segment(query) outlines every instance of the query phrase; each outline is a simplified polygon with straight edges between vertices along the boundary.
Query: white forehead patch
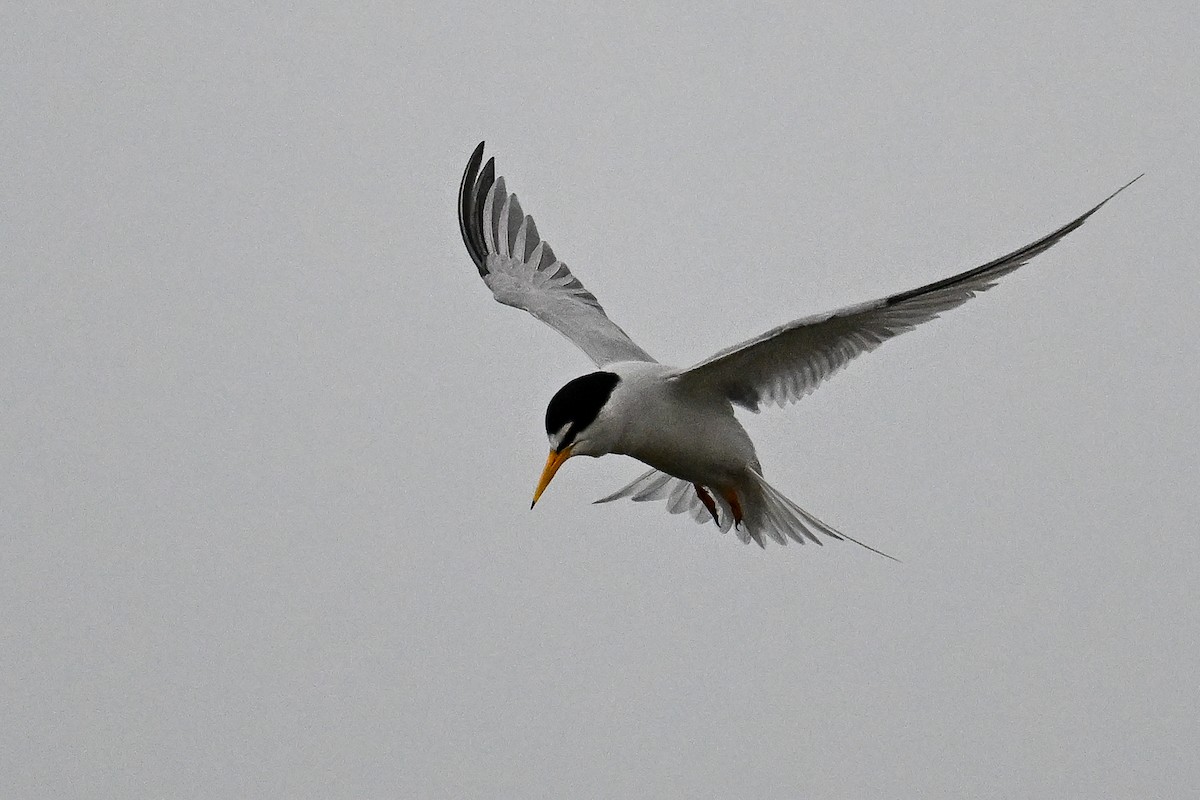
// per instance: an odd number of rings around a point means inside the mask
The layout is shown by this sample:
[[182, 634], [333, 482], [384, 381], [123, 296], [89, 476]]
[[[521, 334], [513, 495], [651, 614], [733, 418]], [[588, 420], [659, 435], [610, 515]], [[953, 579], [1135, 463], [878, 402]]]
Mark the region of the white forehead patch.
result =
[[572, 423], [568, 421], [550, 436], [550, 442], [552, 449], [558, 450], [566, 434]]

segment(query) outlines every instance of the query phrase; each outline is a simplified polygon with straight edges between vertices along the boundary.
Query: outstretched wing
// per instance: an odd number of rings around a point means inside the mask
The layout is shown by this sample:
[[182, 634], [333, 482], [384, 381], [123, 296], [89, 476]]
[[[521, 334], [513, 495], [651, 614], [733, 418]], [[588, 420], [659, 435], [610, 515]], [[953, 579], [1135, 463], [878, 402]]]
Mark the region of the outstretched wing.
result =
[[524, 215], [516, 196], [507, 193], [503, 177], [495, 178], [494, 159], [490, 158], [480, 171], [484, 145], [482, 141], [472, 155], [464, 172], [459, 192], [459, 221], [463, 240], [481, 276], [498, 302], [524, 310], [564, 335], [582, 350], [600, 367], [619, 361], [655, 361], [631, 340], [626, 333], [608, 318], [598, 301], [555, 256], [549, 244], [541, 240], [532, 217]]
[[986, 264], [923, 287], [829, 313], [793, 321], [719, 353], [677, 374], [674, 379], [691, 389], [718, 392], [733, 402], [754, 411], [764, 404], [784, 405], [802, 398], [854, 358], [878, 347], [881, 343], [966, 302], [977, 293], [991, 288], [999, 279], [1045, 251], [1081, 225], [1115, 195], [1134, 182], [1137, 177], [1078, 218], [1034, 242]]

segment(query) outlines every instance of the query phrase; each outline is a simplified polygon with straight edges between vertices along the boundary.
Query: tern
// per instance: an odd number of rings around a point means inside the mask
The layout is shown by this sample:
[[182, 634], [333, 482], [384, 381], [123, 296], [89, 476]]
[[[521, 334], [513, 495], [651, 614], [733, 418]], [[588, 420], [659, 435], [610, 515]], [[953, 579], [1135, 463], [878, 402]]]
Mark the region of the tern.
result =
[[550, 452], [534, 491], [532, 509], [562, 465], [571, 457], [619, 454], [635, 458], [651, 468], [625, 487], [595, 502], [665, 500], [669, 513], [686, 513], [699, 523], [713, 522], [724, 534], [732, 529], [743, 543], [822, 543], [820, 536], [848, 540], [878, 554], [891, 557], [831, 527], [766, 482], [752, 440], [735, 415], [734, 406], [757, 412], [763, 405], [784, 405], [801, 399], [854, 358], [972, 298], [1063, 239], [1139, 176], [1069, 223], [1027, 245], [980, 266], [909, 291], [789, 322], [682, 369], [660, 364], [609, 318], [598, 301], [557, 257], [496, 172], [493, 157], [481, 168], [485, 144], [481, 141], [469, 159], [460, 184], [458, 210], [462, 239], [481, 277], [498, 302], [524, 310], [564, 335], [591, 359], [598, 369], [569, 381], [551, 398], [544, 417]]

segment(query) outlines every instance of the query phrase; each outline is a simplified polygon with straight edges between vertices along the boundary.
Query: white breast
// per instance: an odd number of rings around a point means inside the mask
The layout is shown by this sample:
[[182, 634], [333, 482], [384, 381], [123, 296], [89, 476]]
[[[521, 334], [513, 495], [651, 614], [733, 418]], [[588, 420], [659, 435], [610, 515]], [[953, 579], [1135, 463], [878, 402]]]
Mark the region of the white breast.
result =
[[749, 466], [758, 467], [755, 452], [749, 436], [735, 417], [729, 400], [716, 395], [687, 393], [677, 383], [666, 379], [676, 370], [653, 363], [627, 363], [609, 367], [622, 378], [605, 409], [606, 422], [615, 423], [618, 431], [612, 452], [631, 456], [657, 469], [679, 478], [709, 486], [729, 486]]

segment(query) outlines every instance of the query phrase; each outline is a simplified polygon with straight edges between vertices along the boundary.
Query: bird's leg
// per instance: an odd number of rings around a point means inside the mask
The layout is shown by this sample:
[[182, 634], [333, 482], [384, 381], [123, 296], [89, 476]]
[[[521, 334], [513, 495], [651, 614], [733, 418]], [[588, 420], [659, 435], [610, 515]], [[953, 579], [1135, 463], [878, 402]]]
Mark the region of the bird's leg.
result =
[[717, 508], [714, 500], [710, 493], [700, 484], [694, 483], [694, 487], [698, 497], [709, 512], [716, 524], [720, 526]]
[[735, 528], [739, 528], [743, 520], [743, 511], [735, 489], [722, 490], [722, 496], [729, 505], [733, 515]]

